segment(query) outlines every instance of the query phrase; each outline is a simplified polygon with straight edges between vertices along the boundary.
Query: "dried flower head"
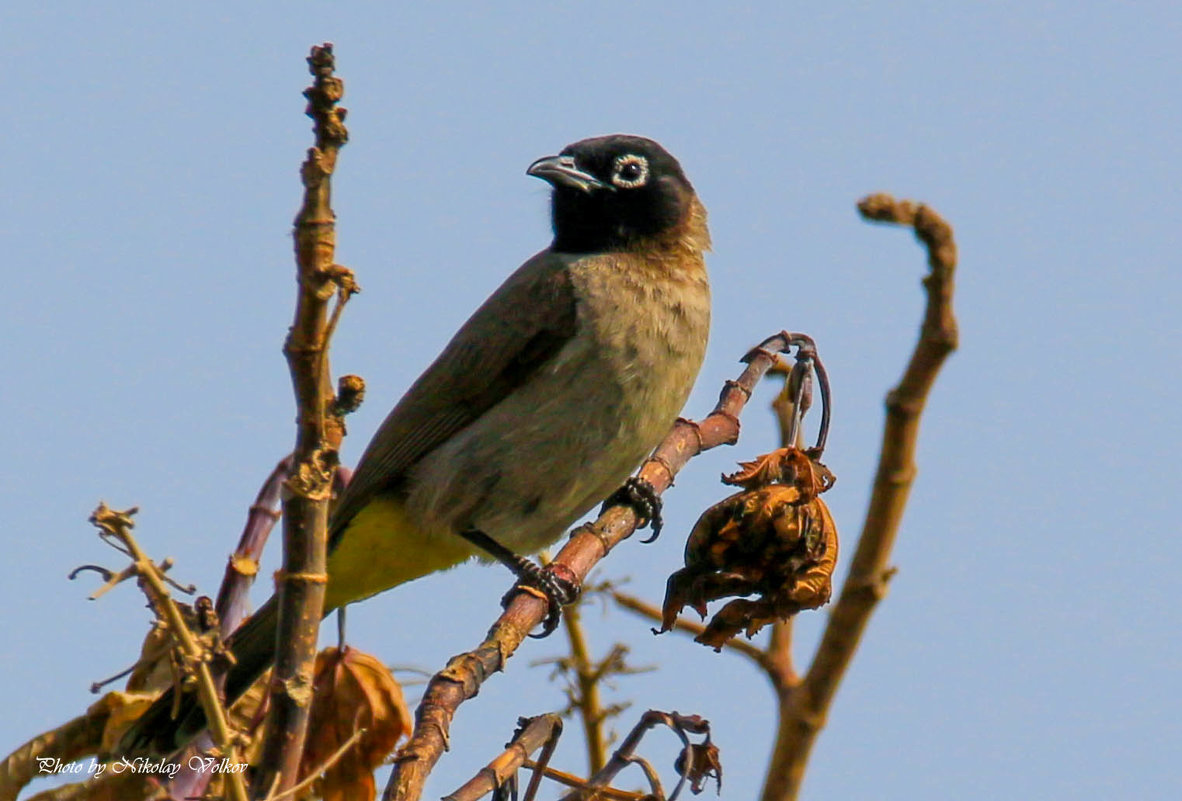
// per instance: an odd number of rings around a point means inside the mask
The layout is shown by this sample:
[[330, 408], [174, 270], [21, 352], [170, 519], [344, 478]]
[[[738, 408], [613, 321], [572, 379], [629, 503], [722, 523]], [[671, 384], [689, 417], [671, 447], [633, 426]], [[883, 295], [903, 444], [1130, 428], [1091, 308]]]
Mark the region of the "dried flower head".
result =
[[838, 550], [837, 526], [820, 495], [834, 484], [834, 475], [806, 451], [786, 447], [741, 464], [742, 470], [722, 480], [746, 488], [706, 510], [694, 527], [687, 542], [684, 567], [668, 578], [661, 631], [670, 630], [683, 607], [689, 606], [705, 619], [709, 602], [727, 597], [758, 595], [754, 601], [738, 598], [727, 603], [712, 619], [697, 641], [717, 649], [741, 631], [750, 637], [767, 624], [822, 605], [829, 601]]

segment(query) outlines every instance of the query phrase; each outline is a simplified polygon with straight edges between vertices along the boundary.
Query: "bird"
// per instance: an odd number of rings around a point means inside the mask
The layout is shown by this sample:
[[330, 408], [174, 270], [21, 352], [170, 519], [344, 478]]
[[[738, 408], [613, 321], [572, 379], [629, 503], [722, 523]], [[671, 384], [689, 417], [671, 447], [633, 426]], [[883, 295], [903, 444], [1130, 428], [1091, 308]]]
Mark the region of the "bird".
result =
[[[652, 520], [659, 512], [630, 475], [669, 430], [690, 394], [705, 355], [710, 325], [710, 291], [704, 256], [711, 246], [704, 207], [678, 161], [656, 141], [635, 135], [615, 134], [581, 140], [532, 163], [525, 172], [550, 184], [553, 241], [509, 276], [475, 312], [392, 409], [371, 440], [330, 514], [325, 614], [404, 583], [477, 557], [501, 559], [553, 591], [541, 569], [530, 571], [516, 554], [538, 552], [620, 487]], [[170, 689], [126, 732], [119, 745], [124, 753], [171, 754], [205, 727], [204, 714], [192, 696], [183, 697], [175, 717]], [[236, 662], [225, 677], [228, 702], [240, 696], [274, 660], [278, 605], [274, 595], [226, 640]]]

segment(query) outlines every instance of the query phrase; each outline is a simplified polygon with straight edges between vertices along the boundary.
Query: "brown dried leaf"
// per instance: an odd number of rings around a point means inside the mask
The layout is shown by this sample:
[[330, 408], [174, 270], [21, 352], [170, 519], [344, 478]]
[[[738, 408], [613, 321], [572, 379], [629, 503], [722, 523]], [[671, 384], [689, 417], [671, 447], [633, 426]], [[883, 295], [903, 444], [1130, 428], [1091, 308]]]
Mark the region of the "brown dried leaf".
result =
[[399, 739], [411, 733], [411, 718], [400, 687], [383, 663], [372, 656], [353, 648], [327, 648], [317, 655], [314, 679], [314, 700], [310, 715], [309, 732], [301, 764], [301, 777], [318, 769], [346, 743], [358, 729], [366, 729], [358, 742], [324, 773], [321, 788], [324, 801], [371, 800], [377, 795], [373, 772], [393, 750]]
[[739, 462], [741, 470], [735, 473], [722, 476], [723, 483], [739, 486], [749, 489], [765, 486], [781, 480], [783, 473], [783, 457], [790, 449], [784, 448], [757, 457], [753, 461]]
[[739, 462], [741, 470], [730, 475], [724, 475], [722, 481], [728, 484], [741, 486], [747, 489], [756, 489], [776, 483], [793, 485], [799, 490], [803, 499], [809, 500], [826, 491], [834, 484], [836, 477], [827, 467], [816, 459], [814, 453], [793, 447], [786, 447], [764, 454], [749, 462]]
[[[722, 768], [719, 749], [708, 738], [702, 743], [688, 745], [679, 756], [675, 763], [675, 769], [678, 774], [685, 777], [690, 783], [691, 791], [696, 795], [702, 792], [708, 779], [713, 778], [716, 782], [716, 791], [721, 794]], [[689, 766], [685, 764], [689, 756]]]

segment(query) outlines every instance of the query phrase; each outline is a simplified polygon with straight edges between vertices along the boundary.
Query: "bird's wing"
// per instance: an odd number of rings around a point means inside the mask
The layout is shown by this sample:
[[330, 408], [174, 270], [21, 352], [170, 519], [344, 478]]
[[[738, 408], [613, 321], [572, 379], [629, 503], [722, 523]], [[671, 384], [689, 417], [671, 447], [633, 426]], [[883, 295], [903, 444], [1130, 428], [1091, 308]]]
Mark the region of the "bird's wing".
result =
[[365, 451], [349, 484], [334, 509], [330, 526], [332, 544], [355, 514], [363, 508], [376, 493], [397, 488], [413, 465], [530, 379], [576, 333], [576, 300], [565, 259], [546, 249], [528, 260], [477, 310], [387, 416]]

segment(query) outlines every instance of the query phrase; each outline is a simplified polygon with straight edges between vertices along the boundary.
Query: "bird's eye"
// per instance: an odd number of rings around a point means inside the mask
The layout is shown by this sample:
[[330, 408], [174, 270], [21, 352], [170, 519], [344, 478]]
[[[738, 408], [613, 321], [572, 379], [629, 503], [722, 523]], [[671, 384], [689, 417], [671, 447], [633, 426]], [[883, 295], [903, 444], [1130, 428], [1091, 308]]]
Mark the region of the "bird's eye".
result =
[[647, 181], [649, 174], [649, 168], [648, 161], [643, 156], [633, 155], [623, 155], [615, 159], [611, 180], [614, 185], [621, 188], [628, 189], [643, 186]]

